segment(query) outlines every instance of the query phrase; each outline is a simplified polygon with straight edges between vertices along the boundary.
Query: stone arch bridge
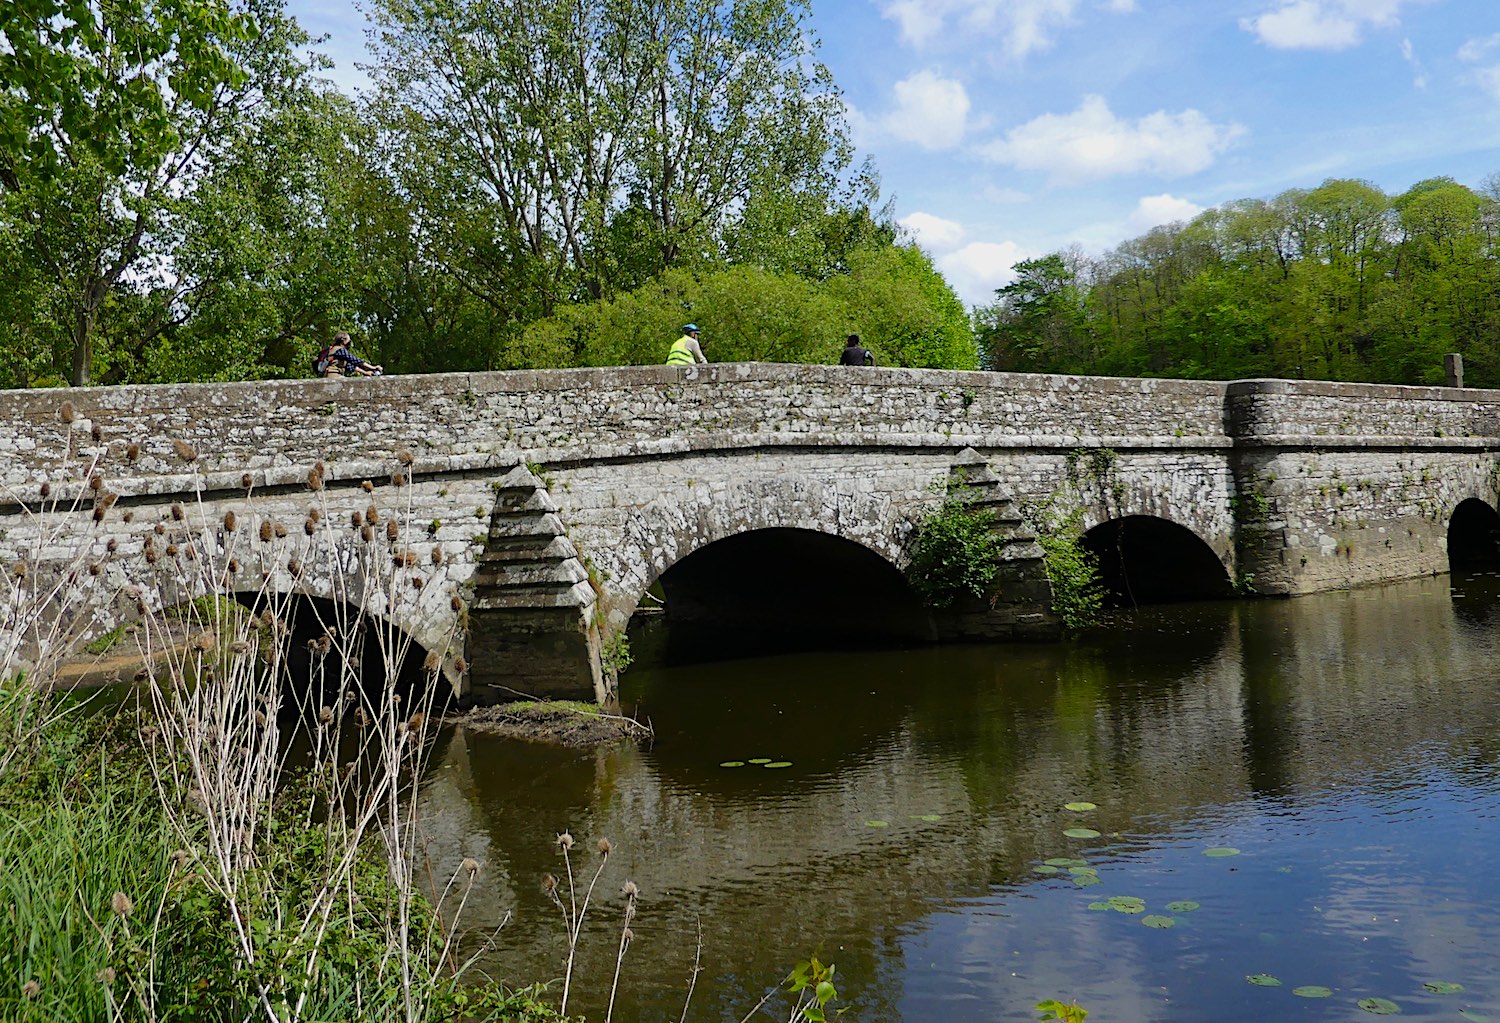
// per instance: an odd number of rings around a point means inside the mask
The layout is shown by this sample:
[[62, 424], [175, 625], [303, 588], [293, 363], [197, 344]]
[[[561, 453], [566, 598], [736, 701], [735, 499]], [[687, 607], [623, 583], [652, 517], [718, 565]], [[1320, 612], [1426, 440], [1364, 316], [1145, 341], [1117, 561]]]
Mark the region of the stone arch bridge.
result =
[[[1025, 639], [1057, 635], [1035, 530], [1071, 520], [1103, 554], [1110, 585], [1134, 598], [1223, 595], [1235, 585], [1262, 595], [1293, 595], [1447, 571], [1451, 528], [1464, 525], [1465, 549], [1489, 549], [1500, 477], [1500, 392], [1269, 380], [1209, 382], [756, 364], [715, 364], [0, 393], [0, 558], [63, 578], [89, 633], [106, 631], [136, 615], [141, 593], [191, 595], [207, 586], [182, 561], [190, 547], [235, 556], [231, 590], [262, 587], [334, 601], [358, 591], [362, 612], [392, 621], [442, 661], [455, 687], [480, 699], [507, 691], [611, 700], [617, 644], [637, 610], [664, 592], [670, 612], [749, 621], [772, 612], [832, 631], [860, 628], [924, 639]], [[902, 579], [915, 523], [943, 501], [943, 482], [958, 476], [993, 510], [1006, 548], [991, 598], [939, 611], [922, 606]], [[379, 578], [351, 591], [350, 574]]]

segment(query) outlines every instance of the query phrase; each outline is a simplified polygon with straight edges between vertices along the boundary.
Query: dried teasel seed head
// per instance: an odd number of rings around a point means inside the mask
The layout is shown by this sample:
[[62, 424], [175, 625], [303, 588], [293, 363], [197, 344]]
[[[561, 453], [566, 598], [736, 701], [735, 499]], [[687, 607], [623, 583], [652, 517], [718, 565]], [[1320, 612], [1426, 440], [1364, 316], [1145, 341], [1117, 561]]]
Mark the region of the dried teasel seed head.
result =
[[157, 563], [158, 556], [155, 550], [151, 549], [146, 549], [143, 556], [148, 565]]
[[573, 836], [568, 832], [558, 833], [556, 841], [558, 846], [562, 851], [566, 852], [570, 850], [574, 844]]
[[368, 525], [360, 526], [361, 538], [364, 542], [372, 542], [374, 539], [374, 529]]
[[356, 510], [351, 512], [349, 520], [351, 529], [360, 529], [363, 525], [364, 520], [362, 514]]
[[134, 511], [127, 510], [122, 515], [122, 520], [126, 523], [131, 523], [134, 518]]
[[171, 507], [171, 515], [174, 521], [183, 521], [185, 518], [185, 511], [182, 505], [174, 503]]
[[480, 866], [477, 860], [471, 857], [466, 857], [461, 864], [461, 870], [467, 874], [472, 878], [478, 871]]
[[322, 518], [322, 511], [314, 505], [308, 509], [307, 516], [315, 523], [320, 523]]
[[[119, 501], [119, 494], [105, 490], [97, 499], [98, 505], [106, 509], [112, 508]], [[129, 521], [129, 513], [126, 513], [126, 521]]]
[[633, 941], [634, 937], [633, 930], [627, 927], [622, 930], [622, 938], [625, 943], [628, 944]]
[[241, 481], [242, 489], [249, 490], [253, 489], [254, 481], [252, 475], [247, 472], [242, 474]]
[[269, 520], [262, 520], [258, 531], [259, 539], [263, 542], [268, 542], [272, 540], [274, 535], [274, 528]]
[[358, 727], [365, 728], [370, 724], [370, 717], [363, 707], [356, 709], [355, 716], [355, 722]]
[[461, 612], [463, 609], [463, 604], [461, 599], [456, 595], [450, 598], [450, 608], [455, 612]]
[[[158, 522], [153, 526], [153, 532], [157, 535], [164, 535], [166, 532], [166, 527], [164, 523]], [[149, 537], [148, 542], [149, 544]]]
[[231, 558], [226, 565], [226, 571], [230, 574], [234, 574], [238, 573], [240, 569], [240, 565], [237, 559]]
[[419, 575], [414, 575], [411, 579], [411, 586], [415, 589], [419, 590], [423, 588], [425, 584], [423, 577]]
[[95, 577], [99, 576], [102, 570], [101, 565], [96, 562], [89, 565], [89, 574]]
[[177, 456], [185, 462], [192, 463], [198, 458], [198, 454], [192, 446], [180, 439], [173, 440], [173, 449]]
[[40, 486], [39, 491], [40, 497], [44, 499], [50, 496], [51, 492], [51, 487], [49, 482], [43, 482]]
[[102, 489], [104, 480], [102, 474], [96, 472], [91, 475], [88, 482], [88, 488], [96, 492]]
[[76, 413], [74, 407], [70, 401], [64, 401], [59, 409], [59, 417], [63, 423], [70, 424], [76, 420]]
[[414, 732], [419, 732], [422, 728], [425, 722], [426, 718], [422, 712], [418, 711], [413, 714], [407, 723], [407, 727]]
[[226, 532], [234, 532], [237, 527], [237, 516], [232, 509], [225, 512], [223, 522], [224, 528]]
[[196, 560], [197, 555], [195, 546], [189, 545], [184, 552], [188, 560]]
[[312, 536], [315, 534], [317, 526], [314, 520], [308, 517], [304, 522], [304, 533], [308, 536]]
[[102, 429], [98, 423], [95, 423], [91, 425], [90, 433], [91, 439], [97, 443], [102, 441]]
[[267, 717], [262, 711], [257, 710], [254, 716], [257, 726], [263, 728], [267, 725]]
[[444, 558], [442, 547], [434, 547], [430, 553], [430, 559], [433, 565], [442, 565]]
[[397, 487], [405, 486], [407, 482], [407, 477], [405, 473], [399, 471], [392, 474], [391, 480], [393, 485]]
[[544, 891], [550, 894], [555, 892], [557, 888], [558, 882], [556, 877], [550, 873], [544, 875], [542, 879], [542, 886]]
[[317, 471], [309, 471], [306, 478], [306, 484], [309, 489], [316, 492], [322, 490], [323, 486], [323, 477]]
[[396, 454], [397, 459], [402, 465], [409, 466], [413, 464], [414, 460], [414, 454], [409, 448], [399, 448]]
[[393, 519], [387, 522], [386, 529], [386, 536], [389, 541], [394, 542], [399, 538], [399, 528], [395, 520]]
[[41, 989], [39, 982], [34, 979], [28, 979], [21, 987], [21, 994], [28, 1000], [33, 1000], [39, 996]]
[[420, 560], [414, 551], [403, 551], [400, 557], [401, 562], [404, 567], [411, 568], [416, 567]]
[[374, 504], [370, 504], [367, 508], [365, 514], [365, 519], [368, 525], [378, 525], [380, 521], [380, 513]]
[[107, 510], [104, 506], [98, 506], [93, 509], [92, 517], [94, 522], [97, 523], [102, 522], [106, 516]]
[[207, 652], [213, 649], [216, 642], [216, 638], [212, 632], [206, 632], [198, 634], [194, 637], [191, 643], [192, 648], [200, 652]]
[[369, 493], [373, 491], [373, 482], [368, 479], [361, 482], [361, 487], [364, 492]]
[[319, 710], [319, 721], [325, 725], [331, 723], [334, 718], [334, 712], [331, 707], [325, 706]]
[[424, 670], [433, 675], [441, 669], [442, 659], [440, 652], [436, 650], [433, 650], [428, 652], [424, 660]]
[[132, 462], [136, 461], [139, 457], [141, 449], [139, 443], [131, 442], [126, 447], [125, 452], [127, 460]]
[[288, 531], [285, 525], [279, 522], [274, 525], [275, 536], [278, 538], [284, 538], [288, 535]]
[[249, 651], [249, 644], [243, 640], [236, 640], [229, 646], [232, 652], [238, 655], [242, 655]]
[[597, 844], [598, 851], [601, 856], [608, 856], [612, 850], [612, 843], [606, 838], [600, 838]]
[[457, 673], [462, 674], [466, 671], [467, 665], [465, 658], [461, 656], [456, 656], [453, 661], [453, 667]]
[[326, 467], [322, 459], [315, 462], [313, 470], [321, 476], [326, 473]]
[[287, 569], [293, 578], [300, 578], [302, 571], [302, 563], [297, 559], [293, 558], [288, 561], [287, 565]]
[[108, 553], [112, 553], [116, 552], [118, 545], [116, 538], [110, 538], [106, 544], [106, 550]]
[[12, 568], [12, 574], [17, 578], [25, 578], [28, 571], [28, 565], [23, 561], [16, 561]]
[[114, 913], [121, 917], [127, 917], [133, 912], [133, 904], [130, 898], [126, 894], [121, 891], [116, 891], [111, 899], [111, 908]]
[[635, 882], [627, 880], [622, 887], [622, 892], [627, 898], [632, 899], [637, 898], [639, 893], [638, 888]]
[[166, 549], [166, 552], [169, 557], [176, 557], [178, 553], [178, 547], [174, 544], [169, 544]]

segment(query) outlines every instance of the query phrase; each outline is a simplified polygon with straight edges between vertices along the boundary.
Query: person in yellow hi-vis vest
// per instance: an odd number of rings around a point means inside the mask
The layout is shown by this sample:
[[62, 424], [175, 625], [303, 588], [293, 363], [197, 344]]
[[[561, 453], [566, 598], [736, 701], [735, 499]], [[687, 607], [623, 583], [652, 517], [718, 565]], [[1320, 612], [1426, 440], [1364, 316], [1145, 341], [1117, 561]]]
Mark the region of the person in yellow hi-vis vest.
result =
[[708, 363], [700, 347], [700, 330], [697, 325], [690, 323], [683, 326], [683, 336], [673, 343], [666, 360], [666, 365], [691, 365], [695, 363]]

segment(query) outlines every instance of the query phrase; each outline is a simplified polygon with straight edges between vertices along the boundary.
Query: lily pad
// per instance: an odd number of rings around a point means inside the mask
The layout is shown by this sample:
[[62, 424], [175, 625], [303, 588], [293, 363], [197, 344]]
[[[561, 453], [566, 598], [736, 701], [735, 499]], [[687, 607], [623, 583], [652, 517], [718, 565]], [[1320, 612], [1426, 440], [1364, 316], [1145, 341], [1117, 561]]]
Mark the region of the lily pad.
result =
[[1078, 839], [1090, 839], [1100, 837], [1100, 832], [1090, 828], [1084, 828], [1080, 827], [1067, 829], [1062, 833], [1068, 837]]
[[1325, 986], [1315, 985], [1307, 985], [1297, 987], [1292, 990], [1292, 994], [1304, 998], [1326, 998], [1331, 997], [1333, 993], [1332, 989]]
[[1141, 923], [1146, 926], [1158, 929], [1164, 929], [1174, 927], [1176, 922], [1175, 918], [1171, 916], [1153, 914], [1142, 917]]
[[1132, 915], [1143, 913], [1146, 907], [1145, 900], [1136, 897], [1116, 896], [1107, 900], [1111, 909], [1125, 914]]
[[781, 761], [777, 762], [769, 762], [764, 764], [763, 766], [768, 769], [777, 769], [786, 768], [792, 766], [791, 762], [785, 761]]
[[1180, 900], [1166, 904], [1166, 909], [1173, 913], [1182, 913], [1191, 912], [1200, 908], [1200, 903], [1190, 900]]
[[889, 827], [889, 822], [882, 820], [868, 820], [864, 822], [866, 827], [873, 828], [884, 828]]
[[1373, 1014], [1384, 1015], [1400, 1014], [1402, 1010], [1398, 1004], [1388, 999], [1375, 997], [1358, 1000], [1357, 1004], [1362, 1009]]
[[727, 761], [718, 765], [722, 768], [736, 768], [745, 766], [745, 761]]
[[925, 822], [936, 822], [942, 820], [941, 815], [937, 814], [923, 814], [921, 815], [912, 815], [911, 819], [913, 819]]
[[1049, 875], [1055, 875], [1061, 873], [1060, 868], [1044, 863], [1033, 867], [1033, 871], [1040, 874]]
[[1464, 1018], [1471, 1021], [1471, 1023], [1490, 1023], [1491, 1017], [1484, 1013], [1474, 1010], [1465, 1008], [1460, 1010], [1459, 1014]]
[[1445, 995], [1458, 993], [1464, 990], [1463, 985], [1457, 983], [1441, 981], [1431, 981], [1423, 984], [1423, 987], [1428, 991], [1436, 994]]
[[751, 758], [747, 761], [749, 764], [762, 765], [771, 763], [771, 758], [759, 757], [761, 758]]
[[1079, 867], [1083, 867], [1088, 865], [1087, 861], [1082, 859], [1071, 857], [1054, 857], [1043, 861], [1050, 865], [1064, 868]]
[[1071, 879], [1076, 886], [1081, 887], [1091, 886], [1101, 884], [1102, 880], [1096, 875], [1074, 875]]
[[1084, 865], [1082, 866], [1071, 866], [1067, 869], [1069, 873], [1076, 876], [1088, 875], [1097, 876], [1098, 872], [1097, 868]]
[[1091, 802], [1085, 801], [1077, 801], [1065, 804], [1064, 808], [1070, 811], [1077, 812], [1087, 812], [1097, 809], [1097, 805]]
[[1106, 901], [1097, 901], [1089, 903], [1087, 907], [1089, 911], [1108, 911], [1114, 908]]
[[1204, 850], [1203, 856], [1218, 858], [1235, 856], [1240, 854], [1240, 850], [1232, 847], [1215, 847]]
[[1245, 979], [1252, 985], [1272, 987], [1282, 986], [1282, 981], [1278, 978], [1274, 976], [1266, 974], [1256, 974], [1252, 975], [1247, 975]]

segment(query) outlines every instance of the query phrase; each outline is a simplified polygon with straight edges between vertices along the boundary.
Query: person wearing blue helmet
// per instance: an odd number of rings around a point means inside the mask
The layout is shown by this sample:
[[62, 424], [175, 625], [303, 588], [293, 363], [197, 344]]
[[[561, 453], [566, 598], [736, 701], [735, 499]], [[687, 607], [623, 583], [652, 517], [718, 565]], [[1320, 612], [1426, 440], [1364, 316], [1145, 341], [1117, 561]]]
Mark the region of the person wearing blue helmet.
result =
[[683, 335], [673, 343], [666, 360], [666, 365], [691, 365], [695, 363], [708, 363], [700, 347], [700, 329], [696, 324], [688, 323], [682, 327]]

